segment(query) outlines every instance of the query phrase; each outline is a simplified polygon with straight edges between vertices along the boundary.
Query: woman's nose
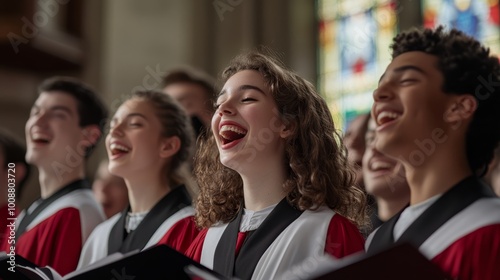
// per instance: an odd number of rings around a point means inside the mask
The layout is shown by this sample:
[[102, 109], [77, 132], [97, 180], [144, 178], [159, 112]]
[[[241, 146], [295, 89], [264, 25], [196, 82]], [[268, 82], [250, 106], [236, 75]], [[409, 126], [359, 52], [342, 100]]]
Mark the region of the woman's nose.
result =
[[218, 113], [220, 116], [227, 115], [233, 115], [235, 112], [234, 106], [233, 106], [231, 101], [228, 100], [219, 105], [218, 112]]

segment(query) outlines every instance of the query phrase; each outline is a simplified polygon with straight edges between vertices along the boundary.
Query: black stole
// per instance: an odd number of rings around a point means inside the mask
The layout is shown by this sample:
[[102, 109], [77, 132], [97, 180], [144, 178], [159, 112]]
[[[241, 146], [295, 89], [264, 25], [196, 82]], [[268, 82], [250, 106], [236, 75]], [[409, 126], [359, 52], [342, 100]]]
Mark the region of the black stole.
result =
[[[396, 243], [408, 242], [417, 248], [429, 237], [447, 221], [462, 210], [480, 198], [490, 197], [494, 197], [492, 190], [486, 185], [473, 175], [464, 179], [452, 188], [446, 192], [434, 203], [427, 209], [406, 229]], [[366, 253], [374, 253], [385, 249], [395, 243], [393, 233], [395, 225], [404, 209], [381, 226], [375, 234]]]
[[137, 249], [142, 250], [159, 227], [164, 221], [183, 208], [187, 206], [191, 205], [191, 199], [185, 187], [183, 186], [179, 186], [171, 191], [160, 200], [147, 214], [135, 230], [128, 234], [126, 233], [125, 228], [126, 216], [129, 211], [129, 207], [123, 211], [120, 217], [111, 230], [108, 240], [108, 255], [117, 252], [126, 253]]
[[285, 197], [273, 210], [258, 228], [251, 235], [246, 237], [237, 257], [235, 258], [236, 243], [242, 216], [243, 209], [240, 210], [236, 218], [228, 224], [216, 248], [214, 258], [214, 270], [223, 275], [230, 278], [234, 276], [240, 279], [250, 279], [260, 258], [270, 245], [282, 231], [286, 228], [302, 214], [302, 212], [294, 208], [287, 202]]
[[26, 214], [21, 221], [16, 231], [16, 240], [25, 232], [27, 227], [41, 212], [58, 199], [76, 190], [83, 189], [90, 189], [90, 185], [88, 181], [83, 179], [79, 179], [72, 182], [57, 191], [46, 199], [41, 199], [41, 201], [38, 205], [32, 212], [28, 214], [26, 210]]

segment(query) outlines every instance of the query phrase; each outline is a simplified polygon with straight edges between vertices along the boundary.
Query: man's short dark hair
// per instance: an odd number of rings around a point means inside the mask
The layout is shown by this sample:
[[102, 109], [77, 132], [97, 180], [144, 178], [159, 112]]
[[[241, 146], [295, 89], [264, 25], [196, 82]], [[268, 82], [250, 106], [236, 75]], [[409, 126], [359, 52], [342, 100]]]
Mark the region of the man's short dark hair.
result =
[[498, 58], [490, 55], [489, 49], [483, 46], [475, 39], [456, 29], [447, 30], [441, 26], [434, 29], [414, 29], [400, 34], [395, 37], [391, 46], [393, 58], [407, 52], [419, 51], [438, 57], [437, 67], [443, 75], [444, 81], [442, 89], [445, 93], [458, 95], [467, 94], [475, 96], [478, 103], [478, 107], [469, 126], [466, 136], [466, 151], [469, 164], [473, 171], [479, 171], [484, 175], [488, 164], [492, 159], [494, 150], [500, 139], [500, 67]]
[[[77, 79], [69, 77], [53, 77], [42, 82], [38, 89], [38, 93], [46, 92], [48, 93], [58, 91], [69, 95], [76, 99], [80, 127], [84, 127], [90, 125], [98, 125], [102, 137], [108, 114], [107, 108], [97, 95], [97, 93], [90, 87]], [[87, 149], [86, 154], [86, 158], [89, 156], [95, 144]]]
[[176, 69], [169, 72], [164, 76], [162, 80], [161, 87], [164, 88], [170, 85], [180, 83], [184, 83], [195, 84], [201, 86], [205, 90], [207, 94], [207, 98], [211, 100], [215, 97], [215, 91], [214, 82], [211, 77], [203, 73], [198, 73], [192, 70], [182, 69]]

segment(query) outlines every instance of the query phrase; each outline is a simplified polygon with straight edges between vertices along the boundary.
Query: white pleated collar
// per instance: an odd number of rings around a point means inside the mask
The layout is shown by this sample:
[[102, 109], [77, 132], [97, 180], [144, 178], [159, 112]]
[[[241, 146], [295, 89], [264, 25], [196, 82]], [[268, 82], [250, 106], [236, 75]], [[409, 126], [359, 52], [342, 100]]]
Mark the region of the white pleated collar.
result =
[[272, 211], [276, 206], [278, 204], [275, 204], [258, 211], [254, 211], [246, 209], [244, 209], [244, 213], [240, 224], [240, 232], [244, 232], [249, 231], [256, 230], [262, 223]]

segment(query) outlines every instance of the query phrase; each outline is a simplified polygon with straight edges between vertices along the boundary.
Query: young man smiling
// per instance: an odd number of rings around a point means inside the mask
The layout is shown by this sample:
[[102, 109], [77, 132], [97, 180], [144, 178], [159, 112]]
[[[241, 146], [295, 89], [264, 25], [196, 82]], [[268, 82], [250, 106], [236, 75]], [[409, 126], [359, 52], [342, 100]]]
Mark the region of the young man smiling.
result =
[[105, 219], [102, 209], [94, 199], [89, 184], [85, 179], [85, 160], [103, 133], [101, 124], [107, 116], [106, 109], [93, 91], [75, 79], [57, 77], [46, 81], [39, 88], [39, 95], [33, 106], [25, 128], [27, 145], [26, 160], [38, 168], [41, 193], [41, 198], [33, 203], [27, 210], [22, 212], [17, 220], [15, 242], [4, 244], [1, 248], [10, 252], [15, 244], [15, 252], [39, 266], [50, 266], [63, 276], [76, 268], [82, 246], [94, 227]]
[[414, 30], [397, 35], [391, 47], [393, 60], [384, 73], [374, 94], [374, 103], [372, 114], [377, 123], [375, 147], [380, 151], [401, 161], [405, 168], [411, 195], [410, 205], [375, 231], [368, 239], [366, 245], [368, 252], [380, 250], [396, 242], [410, 242], [449, 275], [457, 279], [500, 279], [500, 200], [477, 178], [484, 174], [500, 137], [500, 68], [498, 58], [490, 56], [489, 51], [474, 39], [457, 30], [446, 31], [440, 27], [434, 30]]

